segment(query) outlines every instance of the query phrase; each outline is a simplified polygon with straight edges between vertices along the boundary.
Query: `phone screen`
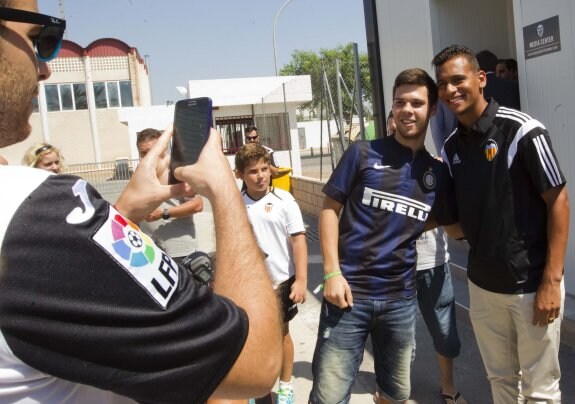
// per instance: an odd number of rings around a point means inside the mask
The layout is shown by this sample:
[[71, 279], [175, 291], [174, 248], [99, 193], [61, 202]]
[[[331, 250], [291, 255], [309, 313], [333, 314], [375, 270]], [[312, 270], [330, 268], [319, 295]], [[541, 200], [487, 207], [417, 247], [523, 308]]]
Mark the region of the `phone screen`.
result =
[[212, 122], [212, 99], [205, 97], [200, 98], [188, 99], [178, 101], [175, 106], [174, 119], [174, 131], [172, 140], [171, 153], [169, 183], [172, 184], [180, 182], [173, 175], [173, 170], [178, 167], [196, 163], [203, 147], [208, 139]]

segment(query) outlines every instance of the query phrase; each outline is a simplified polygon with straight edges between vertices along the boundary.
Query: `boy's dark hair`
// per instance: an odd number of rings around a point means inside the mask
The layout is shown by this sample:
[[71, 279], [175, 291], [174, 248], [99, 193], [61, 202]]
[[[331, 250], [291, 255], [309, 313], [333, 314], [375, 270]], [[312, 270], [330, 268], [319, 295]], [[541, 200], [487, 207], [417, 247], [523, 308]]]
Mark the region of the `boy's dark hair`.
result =
[[163, 132], [159, 130], [152, 128], [147, 128], [139, 132], [137, 132], [137, 144], [141, 143], [142, 142], [148, 142], [152, 140], [158, 139], [162, 134]]
[[469, 63], [477, 70], [480, 70], [479, 64], [476, 57], [472, 50], [465, 46], [461, 45], [454, 44], [449, 46], [445, 48], [436, 55], [435, 56], [432, 61], [432, 65], [434, 66], [436, 75], [439, 68], [445, 63], [449, 60], [453, 58], [458, 56], [462, 56], [466, 58]]
[[480, 69], [486, 72], [495, 72], [498, 60], [497, 56], [492, 52], [488, 50], [483, 50], [477, 53], [476, 58], [479, 64]]
[[258, 133], [258, 128], [256, 126], [252, 125], [251, 126], [247, 126], [245, 129], [245, 135], [246, 135], [253, 131], [257, 131], [255, 132]]
[[431, 107], [437, 104], [438, 96], [438, 90], [435, 81], [431, 78], [427, 72], [419, 68], [413, 68], [402, 71], [398, 74], [395, 80], [392, 92], [394, 99], [397, 88], [402, 85], [412, 85], [425, 86], [428, 91], [428, 101]]
[[266, 163], [270, 164], [270, 159], [268, 151], [264, 147], [259, 144], [255, 143], [249, 143], [239, 148], [235, 156], [235, 167], [239, 172], [243, 173], [248, 166], [252, 161], [257, 161], [262, 160]]

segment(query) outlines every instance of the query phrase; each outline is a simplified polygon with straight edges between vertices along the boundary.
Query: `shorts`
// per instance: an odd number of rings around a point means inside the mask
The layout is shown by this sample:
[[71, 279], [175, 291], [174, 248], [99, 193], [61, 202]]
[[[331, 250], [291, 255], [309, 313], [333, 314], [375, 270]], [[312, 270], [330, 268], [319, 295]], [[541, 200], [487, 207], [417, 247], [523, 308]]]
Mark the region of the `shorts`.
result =
[[292, 301], [289, 297], [291, 293], [291, 287], [295, 281], [295, 276], [293, 276], [285, 281], [279, 284], [276, 290], [276, 294], [280, 302], [281, 310], [283, 318], [283, 323], [286, 323], [292, 320], [298, 312], [297, 304]]
[[446, 263], [430, 269], [417, 271], [417, 277], [418, 289], [417, 294], [418, 304], [424, 320], [431, 335], [434, 343], [435, 350], [441, 355], [448, 358], [454, 358], [458, 356], [460, 352], [461, 344], [458, 334], [456, 322], [455, 301], [449, 265], [450, 264]]

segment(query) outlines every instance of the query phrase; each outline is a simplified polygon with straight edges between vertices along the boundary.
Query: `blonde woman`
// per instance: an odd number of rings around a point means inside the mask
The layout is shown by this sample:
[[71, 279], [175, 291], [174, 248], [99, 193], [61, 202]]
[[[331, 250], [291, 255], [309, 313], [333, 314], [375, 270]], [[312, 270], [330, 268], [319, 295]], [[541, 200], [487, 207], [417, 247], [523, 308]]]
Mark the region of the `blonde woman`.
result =
[[52, 172], [56, 174], [61, 174], [63, 161], [63, 157], [58, 149], [51, 145], [46, 143], [37, 143], [30, 147], [27, 151], [22, 161], [22, 164], [27, 166], [41, 169]]

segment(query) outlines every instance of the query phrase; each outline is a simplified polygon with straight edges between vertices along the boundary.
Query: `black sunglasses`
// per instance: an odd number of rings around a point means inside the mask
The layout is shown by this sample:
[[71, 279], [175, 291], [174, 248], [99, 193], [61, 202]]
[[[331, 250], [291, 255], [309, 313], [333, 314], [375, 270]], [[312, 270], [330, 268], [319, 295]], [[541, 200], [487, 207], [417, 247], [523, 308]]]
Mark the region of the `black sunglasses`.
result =
[[48, 62], [56, 57], [61, 47], [66, 24], [65, 20], [38, 13], [17, 9], [0, 7], [0, 20], [34, 24], [42, 26], [41, 30], [37, 37], [33, 40], [37, 57], [39, 61]]

